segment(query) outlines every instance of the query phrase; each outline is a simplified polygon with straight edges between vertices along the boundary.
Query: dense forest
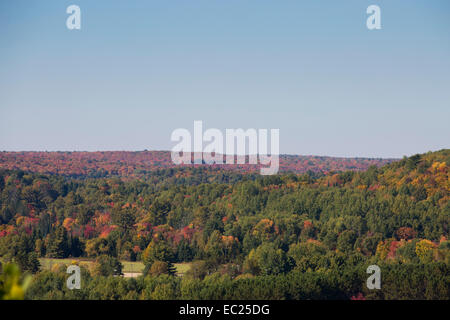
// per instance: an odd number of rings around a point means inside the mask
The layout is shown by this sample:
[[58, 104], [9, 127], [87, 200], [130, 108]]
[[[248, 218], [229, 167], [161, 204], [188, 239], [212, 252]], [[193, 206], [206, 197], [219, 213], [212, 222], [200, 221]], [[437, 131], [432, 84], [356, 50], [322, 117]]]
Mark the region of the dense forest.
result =
[[[29, 299], [450, 299], [450, 244], [448, 237], [450, 218], [450, 149], [414, 156], [380, 166], [373, 165], [364, 170], [311, 170], [300, 173], [296, 170], [286, 170], [278, 175], [261, 176], [256, 173], [205, 166], [170, 168], [140, 171], [136, 174], [112, 175], [94, 166], [89, 173], [72, 175], [50, 170], [44, 171], [0, 165], [0, 260], [3, 266], [17, 265], [23, 276], [31, 273], [32, 279], [23, 297]], [[68, 290], [64, 284], [68, 276], [61, 265], [46, 271], [38, 262], [42, 258], [84, 258], [96, 261], [93, 268], [82, 265], [82, 286], [80, 290]], [[142, 277], [121, 278], [122, 261], [142, 261], [145, 267]], [[382, 279], [381, 290], [370, 290], [366, 287], [367, 267], [374, 264], [380, 266]], [[176, 275], [173, 263], [190, 262], [190, 269], [181, 277]], [[63, 160], [52, 165], [60, 171], [70, 166]]]
[[[78, 178], [89, 177], [93, 178], [117, 176], [131, 179], [144, 177], [150, 172], [164, 169], [181, 167], [172, 162], [170, 151], [146, 151], [128, 152], [122, 151], [98, 152], [0, 152], [0, 168], [14, 170], [20, 170], [38, 173], [63, 175]], [[310, 171], [316, 173], [322, 173], [326, 174], [332, 171], [342, 171], [349, 170], [362, 171], [373, 165], [380, 166], [390, 163], [396, 159], [354, 158], [343, 158], [319, 156], [280, 155], [279, 172], [306, 173]], [[210, 168], [217, 169], [238, 171], [242, 173], [257, 172], [260, 166], [249, 164], [248, 155], [244, 164], [224, 165], [209, 165]], [[200, 165], [182, 165], [186, 167], [203, 167]]]

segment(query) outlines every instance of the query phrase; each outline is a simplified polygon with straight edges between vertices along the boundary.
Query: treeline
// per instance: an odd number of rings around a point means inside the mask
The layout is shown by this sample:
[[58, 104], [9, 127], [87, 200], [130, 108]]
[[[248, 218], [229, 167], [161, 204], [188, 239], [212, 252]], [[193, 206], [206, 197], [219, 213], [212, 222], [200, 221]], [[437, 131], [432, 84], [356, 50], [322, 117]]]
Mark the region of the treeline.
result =
[[[146, 177], [155, 171], [181, 167], [172, 161], [170, 151], [146, 151], [128, 152], [124, 151], [100, 152], [5, 152], [0, 152], [0, 167], [5, 169], [29, 171], [38, 173], [62, 175], [74, 178], [82, 178], [86, 177], [95, 178], [109, 177], [138, 178]], [[304, 173], [311, 171], [318, 173], [327, 173], [333, 171], [358, 170], [365, 170], [372, 165], [381, 166], [391, 162], [396, 159], [354, 158], [342, 158], [318, 156], [280, 155], [280, 172]], [[190, 168], [204, 167], [224, 171], [237, 171], [241, 173], [259, 172], [259, 166], [250, 164], [246, 159], [245, 164], [223, 165], [181, 165]]]
[[449, 299], [449, 269], [444, 263], [433, 263], [428, 265], [418, 264], [405, 265], [397, 264], [381, 264], [382, 276], [381, 290], [368, 290], [365, 284], [367, 277], [364, 265], [348, 265], [325, 273], [321, 272], [301, 272], [297, 270], [286, 274], [266, 276], [244, 277], [233, 278], [226, 274], [214, 273], [202, 279], [194, 278], [188, 275], [182, 278], [166, 275], [141, 277], [137, 278], [107, 277], [92, 277], [86, 269], [82, 268], [81, 290], [68, 290], [65, 284], [68, 276], [63, 269], [56, 271], [45, 271], [38, 274], [26, 293], [25, 298], [30, 299], [59, 299], [128, 300], [148, 299], [157, 300], [170, 300], [174, 299], [193, 300], [277, 300], [294, 299], [298, 300], [309, 299], [393, 299], [397, 300], [408, 299], [439, 299], [444, 300]]

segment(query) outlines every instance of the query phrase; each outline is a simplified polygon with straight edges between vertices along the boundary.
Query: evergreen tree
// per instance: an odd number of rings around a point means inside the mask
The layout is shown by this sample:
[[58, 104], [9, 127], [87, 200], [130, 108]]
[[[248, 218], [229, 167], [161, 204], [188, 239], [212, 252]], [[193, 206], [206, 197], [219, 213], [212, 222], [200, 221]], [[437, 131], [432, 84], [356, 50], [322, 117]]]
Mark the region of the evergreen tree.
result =
[[56, 230], [56, 232], [50, 236], [49, 243], [47, 247], [47, 253], [48, 257], [55, 258], [64, 258], [68, 257], [69, 253], [69, 246], [67, 232], [65, 228], [60, 225]]

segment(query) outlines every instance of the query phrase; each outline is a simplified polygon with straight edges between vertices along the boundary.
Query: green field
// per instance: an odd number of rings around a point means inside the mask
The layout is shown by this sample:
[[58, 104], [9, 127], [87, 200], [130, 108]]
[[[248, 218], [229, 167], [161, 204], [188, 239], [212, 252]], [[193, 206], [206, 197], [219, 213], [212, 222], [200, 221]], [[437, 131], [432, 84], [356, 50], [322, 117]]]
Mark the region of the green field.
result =
[[[78, 263], [85, 264], [89, 266], [94, 262], [93, 260], [76, 258], [59, 259], [51, 258], [39, 258], [42, 270], [51, 270], [52, 266], [56, 264], [61, 264], [68, 265], [72, 264], [73, 261], [77, 261]], [[141, 262], [121, 261], [123, 268], [122, 273], [141, 273], [144, 268], [144, 264]], [[191, 264], [189, 263], [175, 263], [174, 265], [177, 271], [177, 274], [180, 276], [184, 275], [189, 269]]]
[[138, 273], [142, 272], [144, 268], [144, 264], [141, 262], [123, 261], [121, 261], [123, 268], [122, 272], [127, 273]]
[[191, 263], [175, 263], [174, 265], [177, 271], [177, 275], [182, 276], [190, 269], [191, 265]]
[[61, 259], [51, 258], [40, 258], [39, 261], [41, 265], [41, 269], [44, 270], [51, 270], [52, 266], [54, 265], [61, 264], [68, 265], [72, 264], [73, 260], [79, 263], [84, 263], [90, 266], [93, 262], [93, 260], [74, 258]]

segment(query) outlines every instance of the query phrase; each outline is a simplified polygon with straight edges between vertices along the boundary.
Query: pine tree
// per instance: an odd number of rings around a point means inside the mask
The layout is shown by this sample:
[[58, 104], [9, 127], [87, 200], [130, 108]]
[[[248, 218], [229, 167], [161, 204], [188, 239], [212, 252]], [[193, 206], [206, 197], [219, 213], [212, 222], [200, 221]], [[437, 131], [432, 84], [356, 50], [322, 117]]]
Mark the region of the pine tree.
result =
[[54, 258], [66, 258], [68, 255], [69, 251], [68, 238], [66, 229], [64, 227], [60, 226], [61, 227], [58, 227], [55, 233], [51, 235], [48, 247], [47, 253], [49, 257]]

